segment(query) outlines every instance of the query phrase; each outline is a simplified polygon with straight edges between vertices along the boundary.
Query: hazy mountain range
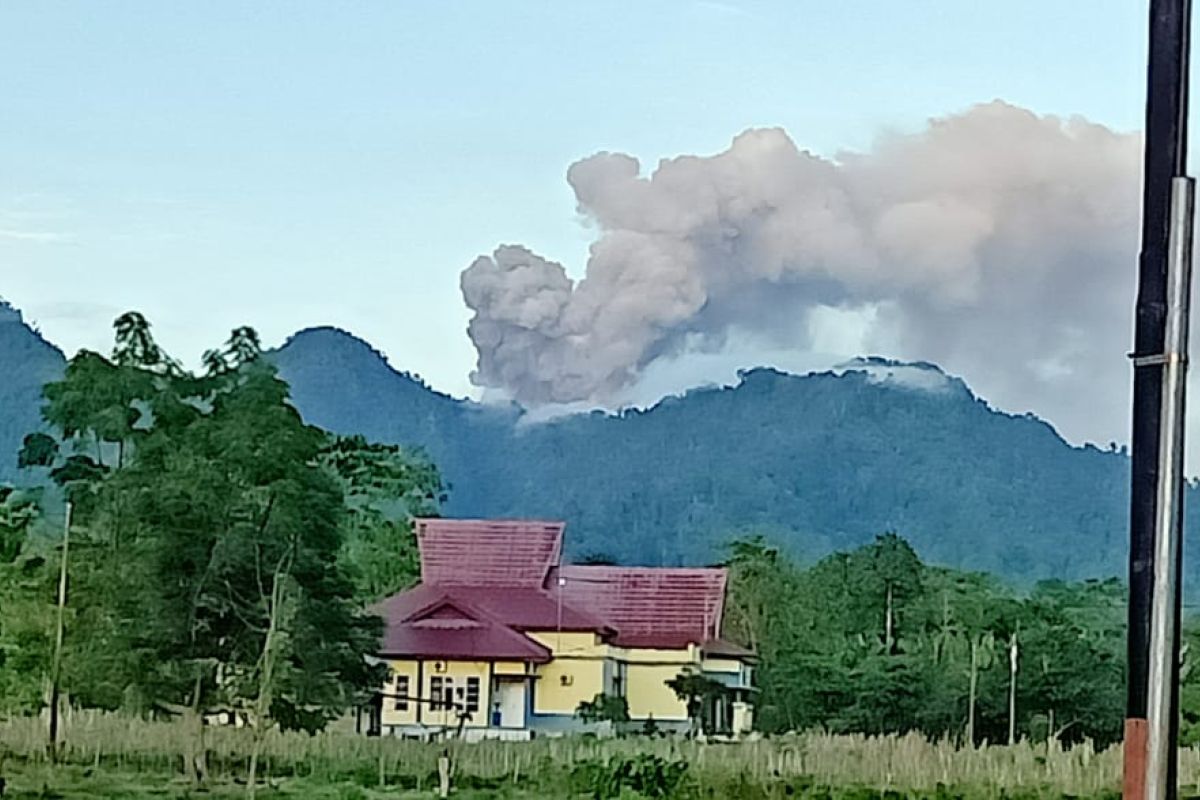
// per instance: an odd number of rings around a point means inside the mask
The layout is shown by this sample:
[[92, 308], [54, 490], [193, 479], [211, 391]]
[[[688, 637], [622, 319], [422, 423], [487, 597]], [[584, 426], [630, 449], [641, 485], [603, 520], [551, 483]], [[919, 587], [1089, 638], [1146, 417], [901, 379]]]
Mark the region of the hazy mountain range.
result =
[[[705, 563], [720, 558], [723, 544], [734, 536], [760, 534], [804, 558], [859, 544], [888, 529], [906, 536], [929, 561], [995, 572], [1021, 582], [1043, 577], [1082, 578], [1125, 574], [1129, 459], [1122, 453], [1070, 445], [1039, 418], [1000, 413], [934, 365], [865, 360], [842, 371], [797, 376], [766, 369], [748, 370], [736, 387], [698, 389], [637, 412], [576, 414], [544, 422], [529, 422], [518, 407], [495, 408], [441, 394], [397, 369], [366, 343], [339, 329], [317, 328], [299, 332], [272, 355], [306, 421], [332, 431], [420, 447], [438, 464], [449, 486], [448, 516], [530, 516], [566, 519], [568, 552], [647, 564]], [[0, 307], [0, 454], [0, 480], [16, 480], [15, 453], [24, 434], [39, 424], [40, 385], [62, 373], [64, 355], [21, 322], [17, 312]], [[1197, 530], [1195, 511], [1188, 512], [1189, 531]]]

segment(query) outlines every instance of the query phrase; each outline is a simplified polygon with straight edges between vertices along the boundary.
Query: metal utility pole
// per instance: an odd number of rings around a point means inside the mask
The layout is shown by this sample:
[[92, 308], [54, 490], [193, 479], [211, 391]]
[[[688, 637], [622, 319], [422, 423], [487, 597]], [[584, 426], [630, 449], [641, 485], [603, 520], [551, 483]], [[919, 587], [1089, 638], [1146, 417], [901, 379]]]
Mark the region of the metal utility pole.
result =
[[1190, 0], [1150, 0], [1150, 14], [1141, 245], [1135, 329], [1129, 579], [1128, 687], [1125, 735], [1124, 800], [1161, 800], [1175, 797], [1178, 708], [1179, 637], [1182, 518], [1183, 423], [1194, 182], [1185, 177], [1187, 131]]
[[1151, 798], [1174, 797], [1178, 723], [1178, 685], [1180, 661], [1180, 590], [1184, 487], [1183, 469], [1187, 347], [1192, 248], [1192, 223], [1194, 211], [1194, 181], [1189, 178], [1175, 178], [1173, 185], [1167, 283], [1167, 311], [1160, 428], [1158, 490], [1155, 541], [1154, 591], [1151, 607], [1150, 654], [1148, 676], [1146, 797]]

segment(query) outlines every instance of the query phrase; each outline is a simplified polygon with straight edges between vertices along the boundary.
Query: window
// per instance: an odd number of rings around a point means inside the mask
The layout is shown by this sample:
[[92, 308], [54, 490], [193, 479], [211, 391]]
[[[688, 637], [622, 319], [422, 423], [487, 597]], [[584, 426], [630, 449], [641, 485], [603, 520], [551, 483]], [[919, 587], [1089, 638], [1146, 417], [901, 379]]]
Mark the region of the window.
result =
[[433, 676], [430, 683], [431, 691], [430, 706], [432, 710], [454, 708], [454, 692], [453, 677]]
[[480, 706], [480, 679], [477, 677], [468, 677], [466, 683], [465, 709], [469, 713], [474, 713], [478, 711]]
[[394, 674], [393, 679], [394, 711], [409, 711], [409, 700], [410, 680], [408, 675]]

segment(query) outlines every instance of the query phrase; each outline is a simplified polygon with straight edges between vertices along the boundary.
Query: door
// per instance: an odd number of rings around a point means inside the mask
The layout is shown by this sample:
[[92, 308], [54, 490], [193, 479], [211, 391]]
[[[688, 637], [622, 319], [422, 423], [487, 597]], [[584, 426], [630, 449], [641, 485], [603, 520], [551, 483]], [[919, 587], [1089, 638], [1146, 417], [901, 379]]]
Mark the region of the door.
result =
[[493, 714], [499, 711], [499, 726], [507, 728], [525, 728], [526, 692], [526, 680], [502, 680], [497, 682], [495, 694], [493, 698]]

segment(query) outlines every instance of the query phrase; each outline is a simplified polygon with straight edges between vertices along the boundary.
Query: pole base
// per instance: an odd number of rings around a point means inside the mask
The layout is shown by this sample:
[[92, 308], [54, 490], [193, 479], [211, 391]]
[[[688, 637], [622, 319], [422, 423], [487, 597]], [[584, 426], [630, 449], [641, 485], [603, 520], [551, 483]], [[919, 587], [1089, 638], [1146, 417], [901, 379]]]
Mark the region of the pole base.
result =
[[1148, 730], [1147, 720], [1140, 718], [1130, 718], [1125, 720], [1124, 739], [1123, 785], [1122, 792], [1122, 800], [1145, 800], [1145, 788]]

